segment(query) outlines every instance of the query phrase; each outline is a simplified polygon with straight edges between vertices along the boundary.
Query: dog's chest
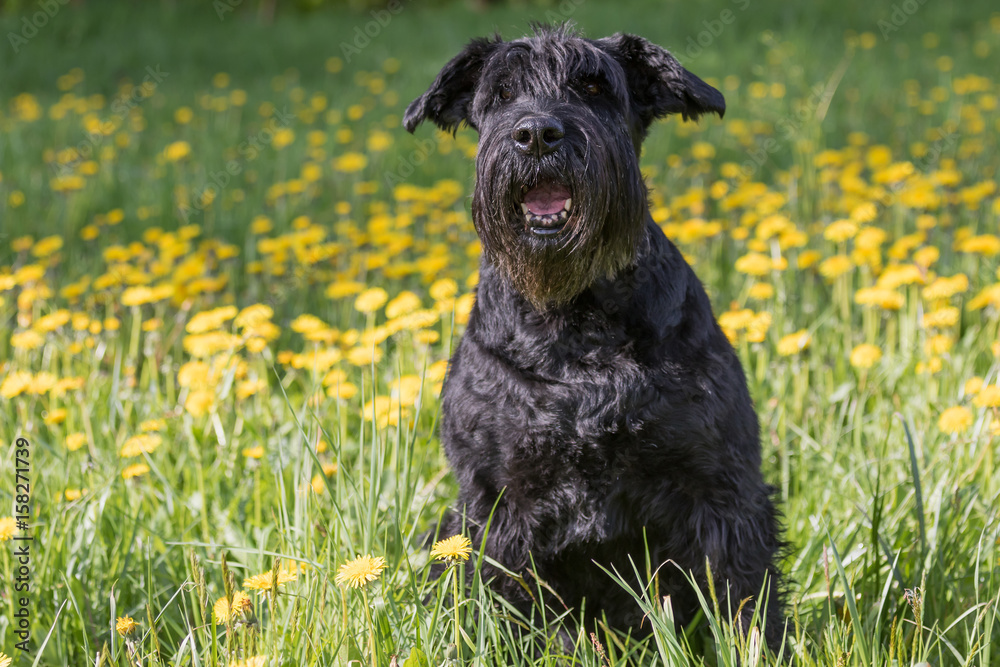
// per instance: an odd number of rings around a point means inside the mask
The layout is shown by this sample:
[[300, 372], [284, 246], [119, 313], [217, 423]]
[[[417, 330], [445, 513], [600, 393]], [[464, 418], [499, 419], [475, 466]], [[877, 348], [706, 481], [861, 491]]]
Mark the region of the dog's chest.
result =
[[636, 484], [649, 478], [651, 467], [659, 467], [657, 412], [664, 398], [653, 373], [638, 362], [629, 349], [604, 349], [592, 349], [574, 359], [559, 360], [564, 376], [559, 380], [528, 379], [523, 373], [495, 374], [488, 428], [496, 447], [495, 473], [510, 502], [538, 525], [535, 548], [540, 551], [559, 550], [573, 544], [603, 542], [621, 537], [620, 532], [623, 526], [635, 525], [641, 491]]

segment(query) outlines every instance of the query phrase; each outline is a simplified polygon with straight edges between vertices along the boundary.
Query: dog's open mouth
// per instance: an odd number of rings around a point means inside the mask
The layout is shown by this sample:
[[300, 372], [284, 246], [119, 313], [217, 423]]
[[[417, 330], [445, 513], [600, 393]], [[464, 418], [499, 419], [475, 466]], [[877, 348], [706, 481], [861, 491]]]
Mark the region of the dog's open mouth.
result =
[[551, 235], [558, 234], [563, 228], [569, 218], [572, 206], [571, 192], [565, 185], [558, 183], [543, 183], [524, 191], [521, 207], [530, 231], [538, 235]]

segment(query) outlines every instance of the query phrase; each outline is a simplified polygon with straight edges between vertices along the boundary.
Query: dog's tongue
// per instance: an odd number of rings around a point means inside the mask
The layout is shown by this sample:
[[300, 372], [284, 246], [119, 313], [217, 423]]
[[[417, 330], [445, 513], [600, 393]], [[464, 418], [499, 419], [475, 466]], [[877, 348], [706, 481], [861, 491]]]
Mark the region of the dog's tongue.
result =
[[571, 193], [565, 186], [557, 184], [543, 184], [530, 189], [524, 196], [524, 204], [533, 215], [547, 215], [560, 212], [564, 207], [566, 200], [571, 197]]

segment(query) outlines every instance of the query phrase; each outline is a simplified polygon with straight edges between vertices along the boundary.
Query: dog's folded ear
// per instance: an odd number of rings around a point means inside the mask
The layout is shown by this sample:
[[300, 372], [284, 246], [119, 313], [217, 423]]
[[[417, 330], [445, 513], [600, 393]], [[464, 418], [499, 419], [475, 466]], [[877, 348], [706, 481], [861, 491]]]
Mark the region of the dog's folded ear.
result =
[[715, 111], [721, 118], [725, 111], [725, 100], [721, 93], [687, 70], [665, 49], [635, 35], [619, 33], [609, 37], [596, 40], [597, 45], [616, 59], [625, 71], [635, 111], [646, 129], [656, 119], [669, 114], [680, 113], [686, 119], [696, 119], [703, 114]]
[[405, 112], [403, 121], [404, 126], [411, 134], [422, 121], [430, 120], [443, 130], [454, 132], [463, 121], [474, 127], [469, 118], [469, 109], [484, 65], [489, 56], [502, 41], [498, 36], [492, 39], [482, 38], [473, 40], [442, 69], [429, 89], [422, 95], [409, 104]]

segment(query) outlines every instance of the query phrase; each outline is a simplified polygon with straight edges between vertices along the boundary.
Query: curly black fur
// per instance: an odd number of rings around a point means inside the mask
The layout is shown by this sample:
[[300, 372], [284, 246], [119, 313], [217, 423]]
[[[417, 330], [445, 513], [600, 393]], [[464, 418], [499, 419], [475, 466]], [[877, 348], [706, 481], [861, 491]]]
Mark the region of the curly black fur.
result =
[[[447, 518], [445, 532], [457, 531], [464, 522], [486, 553], [514, 572], [534, 566], [564, 602], [605, 617], [616, 627], [646, 632], [638, 606], [597, 564], [627, 575], [649, 555], [654, 569], [672, 560], [704, 585], [708, 558], [724, 608], [734, 612], [744, 598], [757, 599], [766, 576], [771, 586], [765, 615], [767, 639], [774, 645], [783, 631], [783, 600], [776, 560], [782, 542], [771, 488], [762, 480], [758, 423], [738, 358], [714, 319], [709, 300], [697, 277], [651, 218], [638, 158], [647, 127], [657, 118], [676, 112], [688, 117], [725, 112], [722, 94], [684, 69], [666, 50], [630, 34], [589, 41], [564, 27], [536, 27], [535, 35], [506, 43], [498, 38], [474, 41], [443, 69], [430, 89], [407, 108], [404, 124], [411, 131], [426, 118], [451, 131], [464, 121], [480, 133], [473, 218], [484, 248], [477, 299], [465, 334], [452, 359], [443, 394], [442, 441], [461, 487], [458, 512]], [[572, 192], [572, 210], [558, 235], [533, 234], [519, 205], [526, 190], [555, 181]], [[516, 125], [528, 116], [557, 119], [566, 132], [556, 150], [539, 156], [517, 149]], [[682, 623], [699, 609], [694, 592], [675, 566], [659, 568], [659, 593], [669, 596]], [[493, 586], [527, 612], [532, 600], [517, 581], [497, 576]], [[744, 629], [756, 603], [744, 606]]]

